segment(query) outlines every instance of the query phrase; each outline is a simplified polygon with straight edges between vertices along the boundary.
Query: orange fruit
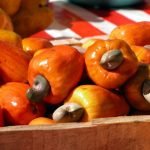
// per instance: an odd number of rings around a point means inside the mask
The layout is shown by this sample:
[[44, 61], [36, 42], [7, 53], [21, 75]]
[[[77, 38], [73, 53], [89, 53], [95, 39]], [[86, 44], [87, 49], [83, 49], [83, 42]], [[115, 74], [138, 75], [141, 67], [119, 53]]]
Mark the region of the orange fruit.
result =
[[55, 120], [53, 120], [49, 118], [43, 117], [40, 117], [36, 118], [30, 121], [29, 124], [30, 125], [48, 125], [56, 123], [53, 121]]
[[45, 105], [41, 103], [35, 104], [30, 102], [26, 97], [26, 91], [29, 87], [29, 85], [24, 83], [18, 82], [8, 82], [0, 87], [0, 105], [3, 110], [5, 120], [7, 125], [26, 125], [32, 120], [35, 118], [39, 117], [44, 116], [45, 110]]
[[13, 30], [13, 25], [10, 18], [5, 12], [6, 11], [3, 11], [0, 7], [0, 29], [12, 30], [11, 31]]

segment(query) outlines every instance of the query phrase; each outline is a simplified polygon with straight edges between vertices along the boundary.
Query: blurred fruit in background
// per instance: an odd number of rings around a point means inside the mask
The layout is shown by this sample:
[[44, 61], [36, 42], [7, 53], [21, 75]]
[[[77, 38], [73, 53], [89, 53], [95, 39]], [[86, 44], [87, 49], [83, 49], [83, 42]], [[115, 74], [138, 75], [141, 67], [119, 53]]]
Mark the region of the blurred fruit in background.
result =
[[140, 21], [142, 22], [138, 22], [122, 25], [118, 26], [114, 29], [111, 32], [109, 36], [110, 39], [119, 39], [123, 40], [128, 43], [131, 47], [132, 51], [134, 52], [137, 57], [139, 61], [139, 62], [144, 63], [150, 63], [150, 34], [148, 34], [150, 31], [150, 22], [146, 21]]
[[13, 25], [11, 19], [7, 13], [2, 9], [1, 8], [0, 6], [0, 29], [12, 30], [11, 31], [13, 30]]
[[48, 27], [52, 22], [53, 18], [52, 11], [48, 6], [48, 1], [46, 0], [22, 0], [20, 8], [18, 12], [12, 17], [12, 21], [14, 26], [14, 31], [19, 34], [23, 37], [26, 37], [31, 35]]
[[41, 7], [47, 7], [48, 5], [48, 0], [21, 0], [21, 7], [20, 5], [21, 9], [23, 9], [21, 8], [30, 10], [35, 9], [39, 9]]
[[21, 0], [0, 0], [0, 8], [2, 8], [9, 16], [13, 16], [19, 9], [20, 8]]
[[111, 32], [109, 36], [110, 39], [120, 39], [126, 41], [129, 45], [144, 46], [150, 44], [150, 34], [148, 34], [150, 31], [150, 22], [148, 21], [140, 21], [142, 22], [137, 22], [133, 23], [125, 24], [118, 26], [114, 29]]

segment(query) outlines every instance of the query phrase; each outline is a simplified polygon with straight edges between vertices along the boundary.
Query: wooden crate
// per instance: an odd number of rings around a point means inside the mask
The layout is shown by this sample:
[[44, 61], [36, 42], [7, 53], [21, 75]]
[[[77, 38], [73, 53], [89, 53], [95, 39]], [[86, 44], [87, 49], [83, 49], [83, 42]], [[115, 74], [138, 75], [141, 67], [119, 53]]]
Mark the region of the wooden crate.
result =
[[51, 125], [35, 126], [16, 126], [4, 127], [0, 128], [0, 150], [150, 150], [150, 115], [145, 115], [141, 116], [130, 116], [118, 117], [106, 118], [96, 119], [90, 122], [82, 123], [71, 123]]

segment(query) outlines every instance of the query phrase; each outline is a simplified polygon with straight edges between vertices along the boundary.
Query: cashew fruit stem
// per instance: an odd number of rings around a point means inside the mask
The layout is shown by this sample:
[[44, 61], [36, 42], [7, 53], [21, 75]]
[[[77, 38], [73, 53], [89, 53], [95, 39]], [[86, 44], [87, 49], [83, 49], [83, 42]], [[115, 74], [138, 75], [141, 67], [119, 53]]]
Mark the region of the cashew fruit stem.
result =
[[145, 99], [150, 103], [150, 80], [145, 80], [143, 83], [142, 92]]
[[53, 116], [52, 114], [53, 120], [55, 120], [57, 122], [63, 122], [61, 123], [70, 122], [76, 122], [80, 120], [82, 118], [84, 111], [83, 106], [82, 108], [79, 104], [75, 103], [67, 103], [59, 107], [54, 111]]
[[102, 55], [100, 62], [100, 65], [107, 70], [113, 70], [120, 66], [124, 59], [123, 56], [122, 52], [120, 50], [114, 49], [116, 50], [112, 50], [108, 51]]
[[41, 75], [37, 75], [34, 80], [33, 86], [27, 90], [26, 95], [29, 100], [33, 102], [41, 102], [45, 96], [46, 97], [49, 93], [50, 89], [50, 87], [49, 83], [45, 77]]

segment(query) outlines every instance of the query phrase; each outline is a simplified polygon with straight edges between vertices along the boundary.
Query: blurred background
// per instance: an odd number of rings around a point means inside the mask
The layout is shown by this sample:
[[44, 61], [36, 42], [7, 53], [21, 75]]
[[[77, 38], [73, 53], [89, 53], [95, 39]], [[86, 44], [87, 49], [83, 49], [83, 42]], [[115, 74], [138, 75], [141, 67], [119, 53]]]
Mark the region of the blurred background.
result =
[[43, 37], [48, 39], [71, 38], [82, 38], [94, 36], [101, 36], [108, 35], [116, 26], [124, 24], [137, 22], [144, 21], [150, 21], [150, 0], [0, 0], [0, 28], [7, 29], [14, 31], [24, 38], [30, 36]]
[[150, 21], [150, 9], [149, 0], [145, 1], [146, 0], [50, 0], [49, 3], [49, 7], [53, 12], [53, 22], [43, 31], [41, 31], [32, 35], [37, 37], [41, 36], [45, 38], [51, 39], [58, 38], [56, 39], [63, 38], [82, 38], [94, 36], [103, 36], [108, 34], [118, 25], [130, 23], [142, 21]]

